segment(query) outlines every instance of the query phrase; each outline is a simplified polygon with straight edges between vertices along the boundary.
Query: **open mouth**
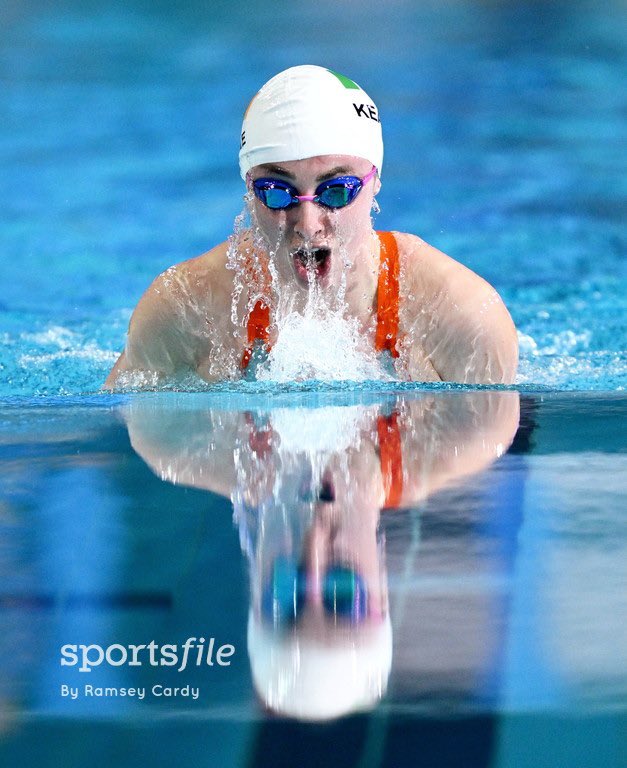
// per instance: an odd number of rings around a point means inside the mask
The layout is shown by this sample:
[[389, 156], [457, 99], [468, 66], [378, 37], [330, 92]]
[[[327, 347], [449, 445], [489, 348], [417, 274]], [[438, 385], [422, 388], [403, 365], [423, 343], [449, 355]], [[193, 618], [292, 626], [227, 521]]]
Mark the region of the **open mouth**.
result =
[[297, 277], [306, 285], [312, 280], [323, 280], [329, 272], [331, 264], [331, 250], [325, 246], [320, 248], [304, 249], [299, 249], [291, 253]]
[[335, 488], [332, 480], [330, 477], [324, 476], [317, 492], [318, 500], [327, 503], [331, 503], [335, 501]]

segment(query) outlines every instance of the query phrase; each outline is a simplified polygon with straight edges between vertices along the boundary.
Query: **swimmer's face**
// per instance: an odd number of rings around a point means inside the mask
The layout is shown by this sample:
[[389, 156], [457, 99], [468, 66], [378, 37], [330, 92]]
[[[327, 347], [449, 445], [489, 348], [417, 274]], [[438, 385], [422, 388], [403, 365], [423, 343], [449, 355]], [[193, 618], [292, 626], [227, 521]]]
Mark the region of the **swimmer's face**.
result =
[[[332, 455], [319, 479], [312, 477], [310, 463], [304, 455], [302, 464], [286, 461], [290, 471], [281, 470], [279, 495], [284, 501], [281, 508], [289, 510], [289, 536], [283, 530], [280, 535], [270, 534], [271, 526], [266, 526], [263, 551], [258, 562], [260, 592], [264, 591], [271, 580], [270, 574], [278, 558], [286, 559], [299, 568], [303, 576], [306, 590], [299, 607], [297, 624], [312, 630], [313, 634], [320, 636], [335, 630], [336, 618], [325, 606], [323, 598], [325, 581], [329, 572], [337, 568], [351, 570], [358, 575], [367, 592], [367, 615], [357, 623], [379, 623], [387, 611], [387, 583], [380, 541], [377, 534], [380, 510], [384, 503], [385, 493], [379, 467], [379, 458], [375, 451], [363, 447], [347, 456]], [[341, 613], [339, 623], [346, 623]], [[304, 523], [305, 529], [297, 527]]]
[[[372, 230], [371, 213], [373, 198], [380, 188], [379, 178], [375, 175], [362, 188], [356, 197], [344, 208], [330, 209], [311, 201], [304, 201], [286, 210], [271, 210], [253, 195], [252, 204], [254, 217], [268, 248], [275, 253], [276, 268], [280, 279], [291, 282], [306, 288], [312, 279], [324, 287], [338, 285], [341, 278], [345, 257], [351, 262], [351, 269], [359, 269], [360, 261], [357, 257], [359, 249], [369, 245]], [[313, 195], [321, 182], [341, 176], [366, 177], [373, 165], [365, 159], [344, 155], [325, 155], [296, 161], [291, 161], [255, 166], [250, 173], [251, 179], [272, 178], [288, 183], [296, 189], [299, 195]]]
[[336, 456], [327, 467], [321, 479], [329, 502], [316, 504], [316, 515], [304, 541], [301, 564], [307, 574], [308, 594], [303, 614], [303, 623], [321, 627], [335, 624], [333, 618], [323, 611], [321, 603], [322, 587], [321, 579], [330, 567], [339, 566], [352, 568], [359, 574], [367, 588], [369, 621], [378, 622], [387, 610], [386, 577], [377, 535], [379, 511], [383, 505], [382, 488], [379, 474], [368, 457], [365, 462], [357, 455], [356, 462], [362, 465], [359, 483], [350, 483]]

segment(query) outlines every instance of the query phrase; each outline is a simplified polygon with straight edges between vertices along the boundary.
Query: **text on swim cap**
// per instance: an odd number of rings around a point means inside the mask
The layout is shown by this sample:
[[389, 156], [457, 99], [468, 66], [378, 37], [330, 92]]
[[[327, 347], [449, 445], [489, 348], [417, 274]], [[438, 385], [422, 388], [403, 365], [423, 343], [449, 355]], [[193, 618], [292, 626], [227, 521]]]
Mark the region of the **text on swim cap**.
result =
[[242, 131], [241, 136], [240, 150], [246, 143], [246, 136], [245, 131]]
[[362, 116], [373, 120], [380, 123], [378, 116], [377, 110], [375, 106], [371, 104], [362, 104], [358, 105], [354, 103], [353, 104], [358, 116]]

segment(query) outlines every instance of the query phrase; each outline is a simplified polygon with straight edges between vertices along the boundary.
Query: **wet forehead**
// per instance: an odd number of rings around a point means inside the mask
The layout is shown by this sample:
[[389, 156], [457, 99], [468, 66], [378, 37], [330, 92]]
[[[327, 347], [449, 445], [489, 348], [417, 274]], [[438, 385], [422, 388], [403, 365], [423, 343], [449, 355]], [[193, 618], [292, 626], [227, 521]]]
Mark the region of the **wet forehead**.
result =
[[362, 176], [370, 171], [371, 165], [368, 161], [361, 158], [343, 155], [331, 155], [327, 156], [318, 156], [302, 160], [271, 163], [260, 165], [252, 169], [251, 174], [255, 179], [264, 176], [277, 176], [290, 181], [297, 181], [302, 180], [310, 182], [319, 182], [339, 176], [346, 175]]

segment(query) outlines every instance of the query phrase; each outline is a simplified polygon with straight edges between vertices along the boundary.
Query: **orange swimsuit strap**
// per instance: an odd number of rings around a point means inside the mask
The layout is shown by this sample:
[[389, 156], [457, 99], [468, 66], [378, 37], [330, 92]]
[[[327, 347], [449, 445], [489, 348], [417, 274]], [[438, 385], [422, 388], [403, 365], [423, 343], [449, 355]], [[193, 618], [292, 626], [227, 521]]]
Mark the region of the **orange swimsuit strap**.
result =
[[385, 508], [399, 507], [403, 490], [403, 471], [401, 437], [397, 411], [388, 416], [379, 416], [377, 420], [377, 429], [379, 444], [380, 464], [385, 494]]
[[399, 319], [399, 254], [396, 240], [392, 232], [377, 232], [380, 242], [380, 265], [378, 279], [377, 302], [377, 325], [375, 341], [375, 347], [378, 352], [388, 349], [392, 357], [397, 358], [399, 354], [396, 347], [398, 335]]
[[245, 349], [242, 356], [241, 364], [242, 370], [246, 369], [252, 357], [255, 343], [258, 340], [262, 342], [269, 353], [271, 348], [269, 341], [270, 313], [270, 308], [261, 298], [255, 305], [248, 318], [247, 327], [247, 335], [248, 345]]
[[[378, 352], [388, 349], [392, 357], [396, 358], [399, 354], [396, 347], [398, 335], [399, 317], [399, 254], [396, 240], [392, 232], [377, 232], [380, 243], [380, 261], [377, 292], [377, 324], [375, 340], [375, 347]], [[245, 370], [252, 358], [255, 341], [261, 341], [268, 352], [272, 349], [269, 340], [270, 308], [261, 298], [254, 306], [247, 320], [247, 338], [248, 344], [242, 356], [241, 366]]]

